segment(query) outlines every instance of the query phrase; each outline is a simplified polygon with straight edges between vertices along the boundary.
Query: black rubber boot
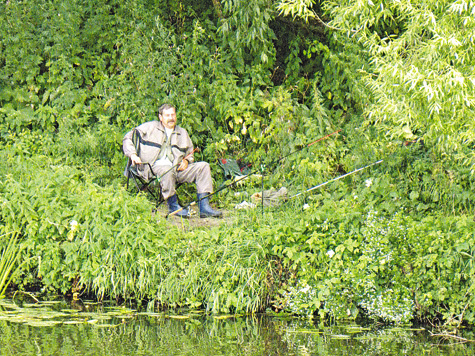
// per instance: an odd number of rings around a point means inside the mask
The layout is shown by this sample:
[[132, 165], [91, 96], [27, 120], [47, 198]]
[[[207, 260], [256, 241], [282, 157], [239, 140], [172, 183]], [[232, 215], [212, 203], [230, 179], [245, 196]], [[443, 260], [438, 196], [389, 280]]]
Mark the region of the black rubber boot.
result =
[[[169, 210], [169, 214], [170, 214], [182, 208], [178, 203], [177, 195], [176, 194], [172, 196], [170, 196], [167, 200], [167, 202]], [[185, 208], [174, 215], [186, 218], [187, 217], [189, 217], [189, 213], [188, 209]]]
[[222, 217], [222, 212], [212, 209], [210, 205], [209, 206], [209, 201], [208, 197], [209, 193], [198, 193], [197, 195], [200, 214], [200, 218], [215, 217], [217, 218]]

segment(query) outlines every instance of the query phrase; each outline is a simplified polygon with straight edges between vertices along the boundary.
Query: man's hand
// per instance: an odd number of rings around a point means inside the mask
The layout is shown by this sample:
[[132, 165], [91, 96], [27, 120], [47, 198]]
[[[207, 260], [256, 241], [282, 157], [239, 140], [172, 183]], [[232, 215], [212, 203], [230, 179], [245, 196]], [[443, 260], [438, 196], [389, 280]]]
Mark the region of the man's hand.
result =
[[143, 164], [142, 163], [141, 158], [136, 155], [137, 154], [132, 154], [130, 157], [131, 160], [133, 165]]
[[177, 171], [181, 171], [185, 170], [188, 166], [189, 162], [185, 159], [183, 159], [180, 165], [177, 170]]

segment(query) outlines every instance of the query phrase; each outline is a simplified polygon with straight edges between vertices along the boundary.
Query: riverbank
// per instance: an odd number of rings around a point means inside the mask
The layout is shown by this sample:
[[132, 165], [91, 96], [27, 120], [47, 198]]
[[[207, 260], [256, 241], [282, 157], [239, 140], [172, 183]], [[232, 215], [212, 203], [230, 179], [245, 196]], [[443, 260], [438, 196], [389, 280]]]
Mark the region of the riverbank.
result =
[[[27, 261], [12, 281], [18, 289], [36, 285], [45, 295], [57, 292], [93, 296], [98, 300], [108, 299], [146, 301], [158, 311], [164, 307], [189, 307], [215, 313], [254, 313], [268, 309], [321, 318], [353, 319], [364, 313], [377, 322], [403, 324], [416, 320], [429, 320], [451, 326], [474, 322], [471, 305], [472, 267], [472, 236], [475, 226], [472, 216], [447, 216], [436, 214], [417, 219], [402, 211], [389, 214], [374, 211], [355, 196], [335, 200], [318, 194], [304, 208], [300, 202], [272, 209], [236, 211], [232, 220], [212, 220], [217, 226], [190, 226], [188, 220], [166, 220], [160, 215], [152, 214], [152, 204], [143, 196], [132, 196], [119, 185], [101, 188], [83, 183], [76, 186], [51, 211], [50, 200], [35, 199], [39, 194], [48, 195], [56, 189], [51, 180], [22, 188], [23, 204], [17, 206], [7, 199], [15, 196], [14, 181], [7, 182], [3, 203], [12, 214], [2, 214], [6, 224], [21, 223], [25, 232], [32, 231], [23, 243], [21, 261]], [[88, 200], [82, 199], [85, 191], [93, 192]], [[53, 212], [48, 216], [41, 215], [44, 210]]]

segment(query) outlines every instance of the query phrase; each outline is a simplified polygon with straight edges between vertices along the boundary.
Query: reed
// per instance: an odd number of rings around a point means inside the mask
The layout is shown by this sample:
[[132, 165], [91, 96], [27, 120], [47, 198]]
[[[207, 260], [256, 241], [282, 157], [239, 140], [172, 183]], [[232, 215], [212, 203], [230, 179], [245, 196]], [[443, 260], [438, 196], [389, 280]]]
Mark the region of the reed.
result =
[[0, 299], [4, 298], [6, 290], [11, 281], [13, 274], [17, 270], [19, 266], [14, 269], [21, 251], [21, 247], [18, 243], [17, 234], [12, 232], [6, 233], [0, 236], [0, 240], [6, 238], [10, 235], [7, 245], [2, 250], [0, 261]]

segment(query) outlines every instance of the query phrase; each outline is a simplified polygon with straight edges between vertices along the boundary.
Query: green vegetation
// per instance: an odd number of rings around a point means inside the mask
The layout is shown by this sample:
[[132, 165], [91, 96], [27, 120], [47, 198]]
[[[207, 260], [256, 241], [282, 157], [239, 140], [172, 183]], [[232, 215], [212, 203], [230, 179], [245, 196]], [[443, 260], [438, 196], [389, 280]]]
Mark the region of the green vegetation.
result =
[[[266, 309], [341, 319], [364, 315], [379, 321], [405, 323], [414, 320], [430, 320], [457, 326], [475, 322], [474, 174], [474, 62], [475, 4], [471, 1], [252, 1], [182, 1], [118, 0], [82, 1], [10, 0], [0, 5], [0, 236], [16, 230], [21, 241], [21, 271], [12, 278], [13, 288], [131, 300], [157, 307], [188, 306], [214, 312], [252, 312]], [[292, 200], [276, 209], [236, 212], [234, 223], [208, 229], [177, 228], [152, 211], [153, 205], [144, 195], [125, 191], [124, 160], [121, 150], [122, 136], [135, 125], [155, 118], [162, 102], [176, 104], [181, 125], [186, 128], [201, 151], [197, 158], [211, 163], [217, 187], [222, 181], [217, 159], [224, 157], [240, 158], [266, 170], [265, 188], [285, 186], [293, 194], [383, 158], [383, 163]], [[261, 187], [259, 182], [251, 181], [218, 194], [214, 200], [228, 210]], [[296, 153], [274, 168], [272, 162], [339, 128], [340, 134]]]

